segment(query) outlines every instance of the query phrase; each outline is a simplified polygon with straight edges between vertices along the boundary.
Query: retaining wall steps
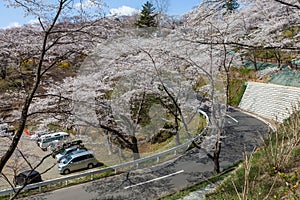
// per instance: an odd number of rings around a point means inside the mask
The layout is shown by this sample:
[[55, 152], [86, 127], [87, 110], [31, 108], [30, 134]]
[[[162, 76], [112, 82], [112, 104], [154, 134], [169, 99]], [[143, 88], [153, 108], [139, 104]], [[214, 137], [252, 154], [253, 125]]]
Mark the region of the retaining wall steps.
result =
[[239, 106], [242, 109], [250, 112], [255, 113], [263, 117], [274, 120], [282, 123], [284, 119], [288, 118], [294, 109], [299, 107], [300, 97], [300, 88], [264, 83], [248, 82], [247, 87], [244, 94]]

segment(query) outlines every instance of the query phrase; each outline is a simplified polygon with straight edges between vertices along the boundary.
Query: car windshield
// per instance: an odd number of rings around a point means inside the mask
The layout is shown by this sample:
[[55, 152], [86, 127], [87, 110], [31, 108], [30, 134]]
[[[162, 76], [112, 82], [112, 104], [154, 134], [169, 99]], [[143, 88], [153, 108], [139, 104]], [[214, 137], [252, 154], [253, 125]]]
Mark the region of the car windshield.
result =
[[64, 155], [67, 153], [67, 150], [65, 149], [59, 154]]
[[73, 158], [71, 156], [68, 156], [62, 160], [63, 165], [64, 164], [66, 164]]
[[63, 156], [72, 152], [76, 150], [76, 148], [67, 148], [69, 149], [64, 149], [60, 154]]

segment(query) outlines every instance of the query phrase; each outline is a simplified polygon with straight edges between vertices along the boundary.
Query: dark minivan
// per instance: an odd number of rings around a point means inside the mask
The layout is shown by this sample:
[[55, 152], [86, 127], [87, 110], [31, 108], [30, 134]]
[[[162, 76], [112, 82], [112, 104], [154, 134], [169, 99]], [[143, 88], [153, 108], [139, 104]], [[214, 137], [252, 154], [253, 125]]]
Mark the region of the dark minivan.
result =
[[42, 180], [40, 173], [34, 170], [28, 170], [20, 173], [16, 176], [15, 176], [14, 180], [14, 184], [18, 186], [23, 185], [24, 185], [26, 180], [27, 180], [27, 184], [38, 183], [36, 182], [41, 182]]

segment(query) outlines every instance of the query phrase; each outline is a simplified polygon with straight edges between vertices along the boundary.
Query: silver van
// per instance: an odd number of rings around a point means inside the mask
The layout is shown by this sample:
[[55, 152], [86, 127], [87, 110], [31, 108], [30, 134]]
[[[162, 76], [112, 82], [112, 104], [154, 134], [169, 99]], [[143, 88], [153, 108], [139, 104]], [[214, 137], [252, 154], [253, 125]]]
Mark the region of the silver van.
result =
[[85, 148], [82, 148], [81, 146], [81, 148], [76, 146], [72, 146], [68, 148], [67, 148], [60, 153], [59, 152], [56, 156], [55, 154], [55, 158], [56, 158], [58, 163], [62, 161], [64, 159], [69, 155], [76, 154], [86, 151], [89, 151]]
[[58, 165], [58, 172], [61, 174], [69, 174], [71, 171], [75, 171], [81, 169], [88, 168], [92, 168], [98, 164], [98, 162], [91, 151], [86, 151], [82, 152], [69, 155], [61, 161]]

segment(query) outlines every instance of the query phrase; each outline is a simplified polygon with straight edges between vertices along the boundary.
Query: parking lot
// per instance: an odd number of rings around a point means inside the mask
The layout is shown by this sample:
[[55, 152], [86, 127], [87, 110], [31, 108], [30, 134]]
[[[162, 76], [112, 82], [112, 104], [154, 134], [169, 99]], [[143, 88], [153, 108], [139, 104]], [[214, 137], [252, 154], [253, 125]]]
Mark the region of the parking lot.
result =
[[[52, 151], [44, 151], [37, 145], [36, 140], [31, 139], [28, 135], [24, 134], [23, 135], [18, 146], [18, 150], [16, 151], [3, 171], [5, 175], [12, 182], [14, 175], [26, 170], [30, 169], [29, 165], [25, 161], [19, 153], [20, 150], [33, 167], [37, 166], [44, 156], [52, 153]], [[90, 134], [79, 135], [75, 136], [71, 135], [70, 139], [78, 138], [82, 140], [85, 147], [93, 152], [97, 160], [107, 165], [112, 165], [123, 162], [122, 159], [118, 153], [109, 154], [104, 141], [106, 139], [99, 134], [93, 133], [91, 130]], [[42, 180], [47, 180], [62, 177], [58, 172], [57, 164], [57, 160], [51, 156], [50, 156], [44, 160], [44, 161], [36, 170], [42, 174]], [[0, 137], [0, 152], [2, 156], [7, 148], [11, 140], [7, 137]], [[0, 190], [10, 188], [10, 186], [6, 180], [1, 176], [0, 183]], [[122, 157], [128, 153], [123, 152]], [[49, 170], [45, 173], [42, 173], [47, 170]], [[77, 171], [79, 172], [74, 173], [81, 173], [81, 171]], [[48, 168], [53, 167], [50, 169]]]

